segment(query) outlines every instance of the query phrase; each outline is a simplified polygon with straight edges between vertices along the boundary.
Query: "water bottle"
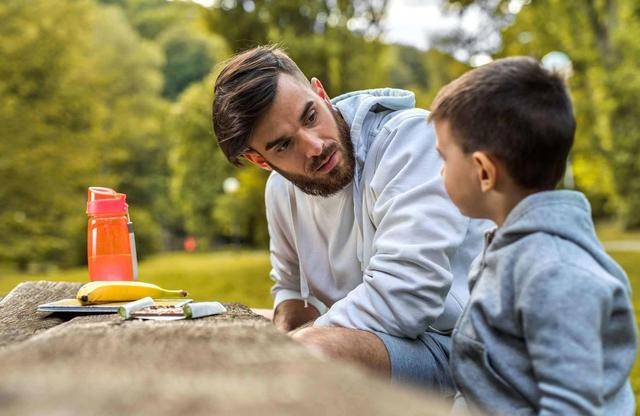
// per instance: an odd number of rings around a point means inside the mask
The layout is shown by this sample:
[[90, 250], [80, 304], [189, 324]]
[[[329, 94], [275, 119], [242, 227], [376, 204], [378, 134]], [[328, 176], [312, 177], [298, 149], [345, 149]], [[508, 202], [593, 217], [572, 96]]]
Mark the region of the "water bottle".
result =
[[137, 262], [133, 229], [128, 212], [128, 206], [126, 202], [126, 195], [105, 187], [90, 187], [88, 191], [87, 206], [88, 221], [87, 244], [89, 280], [137, 280]]

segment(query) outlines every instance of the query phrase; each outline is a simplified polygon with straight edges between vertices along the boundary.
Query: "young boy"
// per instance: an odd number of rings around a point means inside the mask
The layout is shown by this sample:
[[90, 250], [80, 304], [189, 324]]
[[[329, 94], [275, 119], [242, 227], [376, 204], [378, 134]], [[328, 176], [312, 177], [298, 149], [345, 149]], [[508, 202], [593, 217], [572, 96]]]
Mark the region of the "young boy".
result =
[[554, 189], [563, 175], [576, 128], [571, 102], [561, 77], [544, 69], [535, 59], [518, 57], [499, 60], [468, 72], [442, 89], [436, 98], [429, 119], [435, 123], [438, 149], [445, 161], [442, 173], [449, 196], [465, 216], [492, 219], [499, 227], [486, 235], [484, 251], [472, 266], [469, 278], [471, 297], [454, 330], [451, 363], [453, 377], [471, 412], [511, 415], [632, 415], [636, 406], [628, 378], [636, 354], [636, 337], [629, 282], [624, 272], [604, 251], [595, 234], [588, 201], [581, 193]]

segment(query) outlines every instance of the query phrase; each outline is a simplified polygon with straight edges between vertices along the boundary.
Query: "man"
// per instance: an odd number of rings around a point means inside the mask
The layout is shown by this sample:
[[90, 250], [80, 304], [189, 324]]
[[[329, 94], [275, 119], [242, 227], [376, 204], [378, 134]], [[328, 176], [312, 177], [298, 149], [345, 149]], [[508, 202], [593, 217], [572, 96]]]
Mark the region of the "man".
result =
[[330, 100], [319, 79], [308, 80], [292, 60], [278, 48], [260, 46], [233, 57], [219, 75], [214, 90], [213, 125], [221, 149], [232, 163], [239, 165], [241, 158], [273, 172], [265, 188], [275, 300], [273, 322], [282, 331], [292, 331], [295, 339], [332, 356], [355, 361], [392, 378], [414, 382], [448, 394], [453, 388], [448, 366], [451, 331], [468, 297], [466, 277], [471, 260], [479, 253], [482, 242], [480, 225], [461, 215], [448, 198], [440, 174], [442, 163], [435, 149], [435, 135], [424, 110], [414, 108], [414, 95], [404, 90], [385, 89], [354, 92]]

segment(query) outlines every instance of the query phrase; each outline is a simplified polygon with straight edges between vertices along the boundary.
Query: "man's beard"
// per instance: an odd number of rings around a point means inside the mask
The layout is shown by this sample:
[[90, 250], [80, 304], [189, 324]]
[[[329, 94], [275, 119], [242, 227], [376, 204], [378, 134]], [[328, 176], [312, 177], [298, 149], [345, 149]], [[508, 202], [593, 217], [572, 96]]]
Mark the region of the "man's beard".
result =
[[338, 127], [339, 143], [333, 142], [324, 147], [321, 154], [313, 158], [310, 165], [311, 171], [315, 172], [332, 153], [337, 150], [342, 156], [343, 161], [338, 164], [329, 172], [319, 177], [310, 177], [303, 175], [289, 173], [271, 164], [272, 168], [294, 184], [302, 191], [310, 195], [326, 197], [334, 194], [342, 189], [346, 186], [353, 180], [355, 168], [355, 158], [353, 146], [350, 135], [350, 129], [348, 125], [337, 111], [331, 108], [331, 111]]

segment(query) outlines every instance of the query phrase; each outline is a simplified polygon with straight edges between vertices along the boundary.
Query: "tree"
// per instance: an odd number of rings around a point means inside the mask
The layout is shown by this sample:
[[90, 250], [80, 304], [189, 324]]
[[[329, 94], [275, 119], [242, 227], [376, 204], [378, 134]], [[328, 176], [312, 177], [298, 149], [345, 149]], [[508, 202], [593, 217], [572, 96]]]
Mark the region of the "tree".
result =
[[218, 234], [218, 230], [212, 216], [216, 201], [222, 193], [222, 183], [227, 177], [232, 176], [234, 170], [217, 146], [211, 123], [212, 79], [194, 84], [185, 91], [174, 105], [171, 118], [172, 146], [169, 158], [172, 174], [170, 189], [173, 206], [180, 210], [187, 233], [201, 238], [206, 242], [213, 242]]
[[[573, 154], [577, 185], [586, 192], [600, 213], [607, 212], [606, 200], [613, 204], [627, 228], [640, 228], [640, 132], [637, 127], [640, 113], [637, 103], [640, 98], [640, 79], [637, 75], [637, 66], [640, 61], [640, 44], [636, 41], [640, 33], [640, 9], [634, 0], [577, 1], [539, 0], [527, 4], [515, 14], [509, 7], [510, 1], [502, 0], [495, 2], [481, 2], [491, 15], [499, 16], [495, 26], [502, 29], [502, 47], [498, 56], [524, 54], [540, 58], [550, 51], [560, 50], [569, 54], [573, 63], [574, 73], [569, 82], [573, 96], [578, 126]], [[453, 2], [465, 7], [472, 7], [466, 2]], [[505, 26], [501, 23], [505, 21], [513, 22]]]
[[[637, 66], [640, 61], [640, 46], [636, 40], [640, 33], [640, 10], [633, 0], [622, 0], [566, 2], [544, 0], [533, 2], [521, 11], [515, 24], [505, 31], [505, 54], [522, 53], [540, 57], [552, 50], [562, 50], [569, 54], [573, 62], [574, 74], [570, 80], [578, 124], [574, 154], [574, 163], [577, 173], [577, 184], [584, 187], [593, 199], [602, 201], [604, 194], [614, 194], [611, 199], [627, 228], [640, 227], [640, 133], [636, 127], [640, 116], [637, 106], [640, 95], [640, 81], [636, 75]], [[551, 23], [541, 27], [539, 23], [544, 16], [555, 16]], [[521, 42], [523, 32], [528, 32], [531, 38], [528, 42]]]
[[196, 3], [188, 1], [145, 0], [100, 0], [103, 4], [117, 5], [125, 14], [129, 22], [142, 37], [153, 41], [159, 45], [164, 54], [164, 64], [162, 69], [164, 78], [163, 96], [173, 101], [190, 83], [199, 81], [211, 72], [213, 64], [228, 55], [226, 43], [221, 37], [206, 32], [205, 27], [201, 18], [205, 9]]
[[296, 0], [286, 0], [275, 2], [217, 2], [203, 16], [209, 30], [224, 37], [234, 52], [262, 44], [276, 43], [282, 46], [308, 76], [318, 77], [332, 96], [351, 90], [386, 86], [393, 63], [390, 59], [389, 48], [376, 39], [387, 0], [367, 0], [327, 2], [323, 0], [306, 1]]
[[[156, 157], [161, 121], [164, 117], [162, 101], [158, 99], [162, 80], [158, 68], [161, 61], [157, 50], [140, 40], [117, 9], [99, 7], [89, 1], [62, 1], [54, 3], [42, 0], [29, 2], [13, 0], [0, 4], [0, 104], [0, 175], [4, 178], [0, 185], [0, 259], [15, 262], [24, 268], [30, 263], [74, 264], [85, 258], [85, 223], [84, 206], [87, 185], [115, 186], [119, 190], [130, 194], [136, 207], [142, 209], [144, 198], [133, 186], [139, 179], [152, 177], [155, 164], [140, 162], [146, 155], [148, 163]], [[150, 234], [143, 231], [139, 235], [143, 243]], [[138, 171], [131, 166], [140, 161]], [[152, 192], [145, 184], [138, 187]]]
[[68, 237], [77, 235], [74, 230], [77, 223], [68, 215], [75, 210], [82, 216], [81, 178], [87, 177], [93, 169], [87, 157], [93, 135], [94, 121], [99, 110], [84, 90], [92, 82], [81, 63], [81, 58], [89, 46], [86, 35], [91, 22], [91, 9], [87, 1], [55, 6], [45, 1], [26, 3], [15, 0], [0, 4], [0, 81], [0, 174], [0, 186], [0, 259], [16, 262], [23, 269], [32, 261], [42, 262], [65, 256], [72, 245]]
[[233, 192], [223, 194], [217, 199], [213, 209], [213, 218], [221, 235], [228, 240], [263, 247], [268, 244], [268, 234], [264, 198], [264, 190], [269, 173], [265, 171], [252, 166], [248, 166], [234, 172], [239, 183], [238, 189]]
[[216, 35], [201, 33], [189, 27], [177, 25], [166, 30], [158, 37], [158, 41], [164, 52], [166, 62], [163, 67], [164, 79], [163, 96], [173, 100], [190, 84], [201, 80], [210, 73], [214, 64], [220, 61], [229, 54], [224, 40]]
[[163, 32], [176, 26], [183, 27], [196, 25], [199, 18], [202, 7], [194, 2], [188, 1], [146, 0], [99, 0], [102, 4], [114, 5], [118, 6], [125, 14], [131, 26], [145, 39], [154, 40]]
[[100, 15], [93, 24], [91, 41], [95, 52], [85, 57], [85, 64], [93, 70], [92, 89], [92, 99], [100, 109], [98, 121], [99, 133], [92, 147], [97, 151], [94, 162], [99, 171], [97, 180], [128, 195], [128, 200], [136, 227], [138, 251], [141, 257], [160, 249], [162, 245], [161, 228], [167, 222], [166, 207], [169, 170], [166, 160], [169, 145], [165, 119], [170, 107], [161, 97], [163, 78], [160, 69], [163, 63], [162, 51], [155, 45], [142, 39], [128, 23], [122, 9], [113, 6], [96, 8], [95, 13]]

